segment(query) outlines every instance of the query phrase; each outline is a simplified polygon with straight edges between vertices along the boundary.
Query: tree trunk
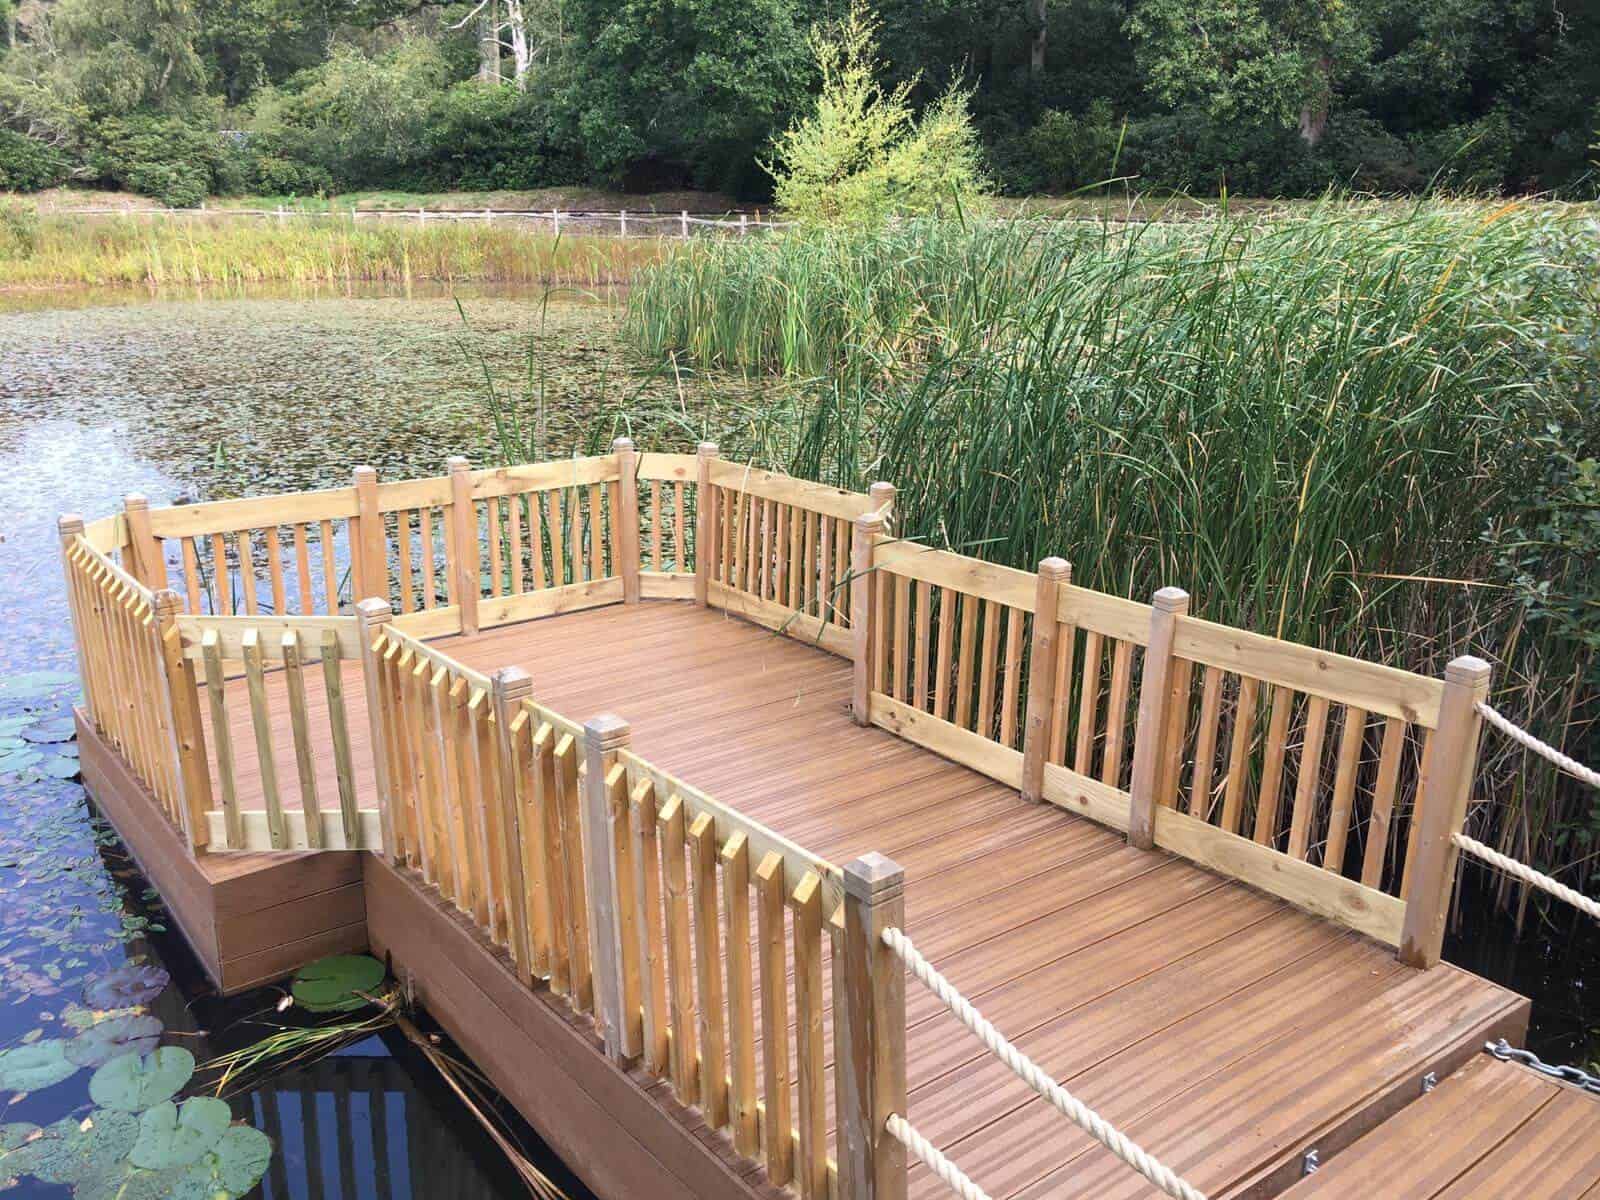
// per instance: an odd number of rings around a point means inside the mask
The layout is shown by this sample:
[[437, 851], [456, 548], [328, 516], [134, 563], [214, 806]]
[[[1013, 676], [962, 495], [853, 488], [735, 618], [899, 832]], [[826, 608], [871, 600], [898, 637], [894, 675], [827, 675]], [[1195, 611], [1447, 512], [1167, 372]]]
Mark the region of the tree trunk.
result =
[[1047, 30], [1047, 0], [1028, 0], [1033, 27], [1033, 35], [1031, 49], [1030, 72], [1036, 78], [1044, 72], [1046, 58]]
[[518, 89], [526, 89], [527, 77], [531, 67], [532, 55], [528, 35], [527, 20], [522, 0], [505, 0], [505, 21], [509, 30], [514, 69], [514, 79]]
[[478, 20], [479, 65], [478, 78], [479, 82], [497, 84], [501, 82], [500, 51], [497, 5], [495, 0], [489, 0]]
[[1299, 134], [1308, 146], [1313, 148], [1317, 146], [1325, 133], [1329, 118], [1331, 101], [1331, 57], [1322, 54], [1314, 65], [1309, 96], [1300, 113], [1298, 123]]

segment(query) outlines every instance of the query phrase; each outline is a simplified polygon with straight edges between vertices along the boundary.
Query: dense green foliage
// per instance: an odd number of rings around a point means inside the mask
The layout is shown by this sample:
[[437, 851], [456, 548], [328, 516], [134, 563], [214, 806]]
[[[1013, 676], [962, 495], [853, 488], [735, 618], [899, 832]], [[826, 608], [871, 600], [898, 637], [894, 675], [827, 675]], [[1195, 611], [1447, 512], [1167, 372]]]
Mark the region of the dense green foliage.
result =
[[[1073, 561], [1075, 581], [1132, 597], [1180, 583], [1203, 616], [1436, 674], [1450, 657], [1470, 650], [1498, 663], [1496, 702], [1529, 726], [1600, 758], [1600, 532], [1595, 506], [1600, 470], [1597, 256], [1589, 220], [1559, 211], [1328, 203], [1298, 217], [1125, 227], [928, 223], [867, 234], [829, 231], [685, 248], [643, 279], [630, 296], [630, 333], [645, 350], [685, 363], [788, 375], [790, 404], [770, 414], [770, 459], [795, 473], [858, 488], [876, 477], [896, 483], [911, 535], [1020, 566], [1057, 553]], [[1563, 794], [1557, 819], [1529, 824], [1550, 839], [1532, 849], [1551, 862], [1557, 837], [1600, 837], [1586, 797]], [[1539, 767], [1501, 775], [1517, 803], [1550, 803], [1551, 776]]]
[[[0, 0], [0, 187], [27, 190], [64, 181], [141, 190], [181, 204], [206, 191], [311, 194], [347, 188], [520, 188], [589, 183], [646, 190], [695, 186], [766, 198], [780, 134], [813, 106], [820, 80], [807, 32], [843, 17], [848, 0], [483, 0]], [[1452, 190], [1556, 190], [1577, 198], [1597, 193], [1591, 147], [1600, 124], [1600, 22], [1568, 0], [1332, 0], [880, 0], [883, 95], [946, 117], [958, 96], [974, 115], [990, 178], [1006, 192], [1066, 191], [1134, 175], [1140, 187], [1311, 196], [1331, 186], [1384, 192], [1419, 191], [1437, 182]]]

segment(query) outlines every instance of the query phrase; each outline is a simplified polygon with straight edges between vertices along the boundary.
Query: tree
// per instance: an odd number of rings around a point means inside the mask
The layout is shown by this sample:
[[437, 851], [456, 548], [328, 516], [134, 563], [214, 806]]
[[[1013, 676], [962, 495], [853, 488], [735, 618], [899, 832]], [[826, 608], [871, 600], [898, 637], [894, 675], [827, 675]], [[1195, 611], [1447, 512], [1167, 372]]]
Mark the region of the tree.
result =
[[968, 111], [969, 91], [953, 83], [917, 119], [908, 100], [915, 81], [902, 81], [886, 90], [879, 82], [878, 20], [857, 0], [839, 23], [814, 28], [810, 41], [822, 87], [813, 111], [799, 119], [774, 141], [775, 164], [766, 168], [776, 181], [776, 202], [799, 221], [817, 224], [871, 224], [893, 215], [935, 212], [949, 204], [975, 201], [986, 188], [978, 142]]
[[1308, 145], [1317, 145], [1327, 125], [1335, 78], [1366, 53], [1371, 43], [1357, 9], [1347, 0], [1137, 0], [1126, 26], [1135, 43], [1137, 59], [1152, 93], [1167, 105], [1200, 107], [1218, 121], [1258, 120], [1297, 127]]
[[613, 0], [571, 0], [566, 8], [568, 53], [559, 99], [570, 123], [570, 135], [601, 178], [621, 183], [634, 171], [656, 185], [688, 183], [741, 190], [757, 184], [753, 156], [804, 95], [805, 41], [798, 19], [798, 0], [636, 0], [620, 5]]

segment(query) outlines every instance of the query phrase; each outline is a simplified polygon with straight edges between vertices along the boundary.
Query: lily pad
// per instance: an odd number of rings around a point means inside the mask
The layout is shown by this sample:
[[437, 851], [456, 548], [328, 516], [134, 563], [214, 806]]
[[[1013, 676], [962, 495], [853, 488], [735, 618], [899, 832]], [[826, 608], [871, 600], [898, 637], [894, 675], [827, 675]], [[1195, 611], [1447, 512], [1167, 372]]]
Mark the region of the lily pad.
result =
[[172, 1193], [173, 1200], [216, 1200], [217, 1196], [238, 1197], [251, 1191], [260, 1181], [270, 1163], [273, 1150], [271, 1139], [254, 1127], [236, 1125], [229, 1128], [213, 1150], [188, 1170]]
[[0, 699], [11, 700], [34, 700], [48, 698], [62, 688], [77, 683], [79, 679], [75, 673], [58, 671], [32, 671], [0, 678]]
[[65, 1054], [66, 1042], [58, 1038], [48, 1038], [0, 1052], [0, 1091], [23, 1092], [36, 1091], [60, 1082], [76, 1072], [78, 1066], [69, 1061]]
[[39, 744], [52, 744], [70, 741], [75, 735], [75, 721], [69, 717], [58, 717], [38, 722], [22, 730], [22, 737], [29, 742]]
[[64, 780], [70, 780], [81, 774], [81, 763], [76, 757], [56, 754], [44, 757], [37, 768], [49, 777]]
[[[186, 1171], [182, 1169], [154, 1172], [143, 1170], [123, 1160], [110, 1170], [75, 1183], [73, 1194], [74, 1200], [174, 1200], [178, 1197]], [[205, 1194], [203, 1200], [217, 1200], [217, 1193]], [[202, 1200], [198, 1193], [193, 1200]]]
[[44, 1129], [40, 1135], [5, 1158], [6, 1170], [30, 1174], [48, 1183], [73, 1183], [115, 1171], [134, 1145], [138, 1134], [138, 1120], [130, 1114], [96, 1109], [85, 1121], [65, 1118]]
[[90, 1095], [98, 1105], [126, 1112], [141, 1112], [170, 1099], [186, 1084], [195, 1069], [195, 1060], [189, 1050], [179, 1047], [163, 1047], [147, 1055], [129, 1054], [113, 1059], [98, 1069], [90, 1080]]
[[150, 1170], [162, 1170], [193, 1165], [214, 1148], [230, 1127], [232, 1116], [228, 1103], [213, 1097], [194, 1097], [184, 1102], [181, 1108], [169, 1101], [157, 1105], [139, 1116], [139, 1136], [128, 1157], [134, 1165]]
[[295, 976], [291, 988], [295, 1001], [311, 1012], [330, 1013], [354, 1011], [370, 1003], [359, 993], [371, 993], [381, 985], [386, 973], [384, 965], [373, 957], [362, 955], [340, 955], [322, 959], [304, 966]]
[[82, 1067], [99, 1067], [118, 1057], [129, 1054], [145, 1055], [156, 1049], [164, 1029], [163, 1023], [156, 1017], [145, 1015], [128, 1015], [108, 1018], [88, 1028], [67, 1043], [65, 1051], [68, 1060]]
[[35, 748], [27, 745], [0, 754], [0, 773], [17, 773], [34, 767], [42, 761], [44, 756]]
[[170, 975], [160, 967], [130, 963], [112, 969], [88, 983], [83, 990], [84, 1000], [91, 1008], [106, 1010], [134, 1007], [148, 1003], [161, 993], [170, 982]]

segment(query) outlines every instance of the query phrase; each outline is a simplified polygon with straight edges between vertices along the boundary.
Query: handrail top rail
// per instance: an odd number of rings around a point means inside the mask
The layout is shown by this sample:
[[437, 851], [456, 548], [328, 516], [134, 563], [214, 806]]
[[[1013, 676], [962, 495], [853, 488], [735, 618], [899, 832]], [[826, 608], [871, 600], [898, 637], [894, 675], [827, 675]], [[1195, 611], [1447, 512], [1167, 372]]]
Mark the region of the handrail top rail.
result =
[[715, 458], [709, 463], [708, 476], [712, 484], [783, 503], [798, 505], [829, 516], [851, 521], [876, 507], [870, 496], [727, 459]]
[[263, 657], [269, 660], [282, 659], [282, 634], [292, 631], [302, 634], [301, 650], [305, 661], [321, 661], [326, 632], [335, 635], [341, 661], [359, 659], [358, 623], [354, 617], [292, 614], [222, 615], [185, 613], [177, 615], [175, 623], [185, 658], [203, 660], [205, 635], [216, 633], [219, 652], [225, 660], [239, 660], [242, 656], [241, 645], [245, 632], [253, 629], [263, 635], [260, 643]]
[[428, 661], [435, 666], [466, 682], [473, 689], [492, 694], [493, 682], [489, 676], [460, 662], [443, 651], [401, 630], [395, 629], [390, 622], [382, 627], [381, 637], [386, 639]]
[[97, 568], [104, 570], [117, 585], [131, 592], [146, 606], [153, 607], [155, 593], [137, 579], [122, 566], [108, 557], [107, 553], [96, 548], [83, 533], [74, 536], [71, 548], [88, 557]]

